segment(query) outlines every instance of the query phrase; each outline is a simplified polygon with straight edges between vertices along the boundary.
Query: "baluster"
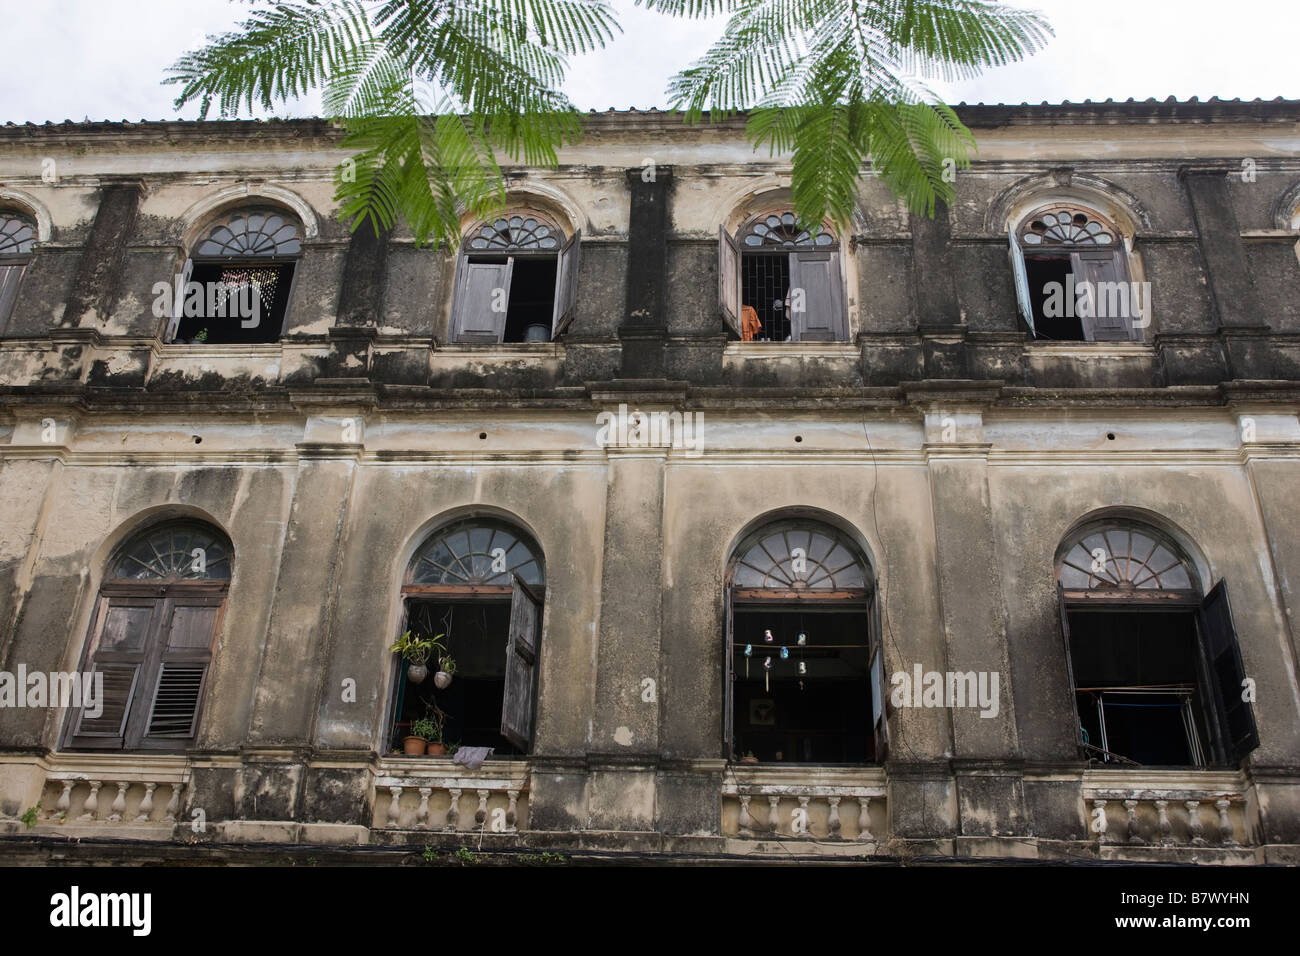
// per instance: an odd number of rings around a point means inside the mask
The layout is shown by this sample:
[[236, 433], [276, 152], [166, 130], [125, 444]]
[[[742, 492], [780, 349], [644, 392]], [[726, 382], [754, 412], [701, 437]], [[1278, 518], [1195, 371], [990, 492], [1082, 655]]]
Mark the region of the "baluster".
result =
[[1218, 828], [1222, 844], [1226, 846], [1234, 846], [1238, 845], [1234, 837], [1233, 827], [1228, 814], [1230, 800], [1226, 798], [1220, 798], [1215, 801], [1215, 805], [1218, 810], [1219, 818]]
[[797, 829], [792, 820], [792, 825], [791, 830], [794, 835], [807, 837], [811, 836], [811, 826], [808, 808], [809, 796], [798, 796], [801, 824]]
[[129, 782], [117, 782], [118, 792], [110, 808], [111, 812], [108, 818], [108, 822], [120, 822], [122, 818], [122, 814], [125, 808], [125, 795], [129, 786]]
[[841, 798], [838, 796], [829, 796], [827, 799], [829, 804], [828, 827], [828, 839], [837, 840], [841, 838], [841, 822], [839, 814], [839, 805]]
[[520, 791], [517, 789], [510, 789], [508, 793], [509, 802], [506, 815], [507, 832], [517, 832], [517, 807]]
[[477, 789], [478, 805], [474, 817], [475, 823], [481, 827], [487, 819], [487, 802], [490, 791], [486, 789]]
[[62, 792], [56, 802], [55, 806], [55, 810], [52, 816], [62, 822], [66, 820], [67, 814], [70, 808], [71, 793], [76, 781], [70, 780], [61, 781], [63, 788]]
[[98, 807], [98, 794], [102, 785], [101, 781], [92, 780], [88, 782], [91, 789], [83, 805], [83, 812], [78, 818], [79, 821], [95, 821]]
[[1146, 841], [1139, 836], [1135, 811], [1140, 801], [1133, 799], [1127, 799], [1122, 802], [1127, 811], [1126, 824], [1126, 843], [1134, 845], [1145, 845]]
[[156, 783], [145, 783], [145, 793], [140, 804], [138, 814], [135, 821], [137, 823], [148, 823], [153, 810], [153, 795], [157, 785]]
[[1188, 812], [1190, 841], [1193, 846], [1202, 846], [1206, 844], [1203, 834], [1203, 826], [1199, 814], [1199, 800], [1186, 800], [1184, 804]]
[[1153, 801], [1158, 813], [1157, 829], [1159, 836], [1159, 842], [1163, 845], [1167, 845], [1172, 843], [1172, 830], [1170, 821], [1167, 812], [1168, 801], [1164, 800], [1157, 800]]
[[184, 785], [182, 782], [175, 782], [171, 784], [171, 793], [169, 801], [165, 809], [165, 813], [163, 821], [167, 823], [175, 823], [180, 809], [180, 798]]
[[428, 787], [421, 787], [418, 791], [420, 795], [420, 802], [417, 810], [416, 819], [416, 827], [419, 829], [427, 828], [428, 822], [428, 802], [433, 788]]
[[870, 816], [870, 808], [872, 797], [865, 795], [859, 795], [857, 799], [859, 810], [857, 839], [861, 841], [876, 841], [871, 831]]
[[448, 831], [454, 831], [458, 829], [459, 819], [459, 802], [462, 792], [461, 788], [452, 788], [449, 790], [450, 796], [450, 803], [445, 818], [444, 829]]
[[748, 794], [739, 794], [740, 808], [738, 819], [738, 835], [743, 838], [751, 838], [753, 835], [753, 820], [750, 814], [749, 807], [752, 796]]
[[1106, 808], [1108, 801], [1104, 799], [1093, 798], [1093, 819], [1089, 827], [1097, 833], [1099, 842], [1111, 842], [1107, 836], [1108, 828], [1108, 821], [1106, 813]]
[[769, 808], [768, 829], [774, 834], [780, 833], [779, 806], [780, 797], [775, 795], [768, 795]]
[[390, 800], [387, 816], [387, 821], [386, 826], [389, 828], [397, 828], [400, 818], [400, 800], [403, 789], [401, 786], [389, 786]]

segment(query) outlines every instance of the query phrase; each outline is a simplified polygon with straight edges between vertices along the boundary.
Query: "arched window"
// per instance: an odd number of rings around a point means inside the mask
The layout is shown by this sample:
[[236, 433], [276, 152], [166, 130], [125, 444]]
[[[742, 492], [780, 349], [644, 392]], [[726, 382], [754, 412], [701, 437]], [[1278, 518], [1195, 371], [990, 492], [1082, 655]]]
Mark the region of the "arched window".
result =
[[[438, 646], [430, 656], [427, 670], [443, 672], [428, 681], [420, 668], [401, 663], [395, 683], [393, 741], [398, 747], [415, 721], [433, 717], [443, 743], [494, 748], [497, 753], [528, 753], [532, 745], [545, 578], [541, 551], [528, 535], [508, 523], [489, 517], [470, 517], [440, 528], [421, 545], [408, 564], [403, 587], [405, 626], [416, 639], [438, 638]], [[455, 664], [445, 667], [448, 656]]]
[[1048, 340], [1099, 341], [1142, 340], [1142, 330], [1149, 322], [1149, 297], [1145, 284], [1131, 283], [1123, 238], [1117, 227], [1094, 211], [1076, 204], [1062, 203], [1043, 207], [1025, 217], [1011, 232], [1010, 239], [1019, 308], [1034, 336]]
[[800, 226], [794, 214], [788, 210], [763, 213], [745, 223], [733, 239], [722, 226], [719, 236], [719, 298], [725, 321], [743, 341], [846, 341], [847, 325], [844, 313], [838, 241], [828, 225], [807, 229]]
[[190, 521], [175, 521], [153, 526], [133, 536], [115, 553], [98, 595], [80, 674], [89, 677], [92, 693], [72, 715], [67, 730], [67, 745], [73, 748], [183, 750], [193, 744], [200, 716], [213, 643], [221, 620], [232, 569], [232, 552], [228, 539], [209, 525]]
[[873, 577], [863, 551], [842, 532], [815, 520], [791, 519], [768, 524], [741, 540], [729, 564], [724, 604], [724, 754], [768, 761], [823, 763], [881, 762], [885, 752], [884, 681], [882, 650], [872, 621]]
[[20, 282], [31, 257], [37, 234], [35, 222], [29, 217], [14, 210], [0, 209], [0, 334], [4, 333], [16, 300]]
[[1259, 743], [1251, 705], [1242, 699], [1245, 676], [1225, 584], [1223, 580], [1203, 599], [1195, 566], [1173, 539], [1154, 528], [1131, 521], [1102, 521], [1083, 526], [1062, 545], [1057, 560], [1058, 595], [1065, 652], [1073, 687], [1080, 747], [1088, 760], [1109, 765], [1201, 766], [1237, 762]]
[[217, 344], [277, 342], [283, 332], [296, 264], [301, 252], [301, 227], [294, 216], [274, 208], [245, 208], [229, 214], [211, 226], [202, 239], [196, 243], [183, 269], [183, 294], [174, 295], [174, 314], [165, 336], [166, 341]]
[[542, 215], [519, 212], [480, 225], [465, 238], [458, 268], [451, 331], [453, 342], [545, 342], [558, 337], [572, 320], [575, 302], [581, 232], [566, 239], [563, 231]]

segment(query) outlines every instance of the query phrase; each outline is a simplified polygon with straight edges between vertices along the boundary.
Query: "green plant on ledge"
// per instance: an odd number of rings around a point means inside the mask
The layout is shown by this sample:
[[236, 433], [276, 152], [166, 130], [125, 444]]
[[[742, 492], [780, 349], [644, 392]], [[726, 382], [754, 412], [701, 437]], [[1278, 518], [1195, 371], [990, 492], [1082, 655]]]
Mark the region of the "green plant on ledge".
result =
[[38, 821], [38, 808], [34, 806], [27, 809], [20, 818], [21, 822], [29, 829], [34, 828]]

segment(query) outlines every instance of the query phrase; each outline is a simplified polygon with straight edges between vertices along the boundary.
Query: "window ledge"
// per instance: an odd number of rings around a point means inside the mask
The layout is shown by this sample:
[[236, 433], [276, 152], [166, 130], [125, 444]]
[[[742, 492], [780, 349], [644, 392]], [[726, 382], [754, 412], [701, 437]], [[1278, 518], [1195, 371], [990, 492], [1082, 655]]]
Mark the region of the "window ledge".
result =
[[1149, 342], [1043, 342], [1031, 339], [1026, 344], [1027, 354], [1046, 356], [1059, 355], [1073, 357], [1129, 357], [1154, 355], [1154, 344]]
[[737, 342], [733, 341], [726, 344], [724, 352], [725, 357], [762, 358], [784, 358], [789, 356], [804, 357], [851, 357], [855, 359], [860, 355], [860, 346], [851, 342]]
[[444, 353], [472, 355], [484, 358], [518, 358], [522, 356], [533, 356], [563, 358], [565, 354], [565, 346], [556, 342], [537, 342], [535, 343], [459, 343], [437, 344], [432, 351], [436, 353]]
[[159, 343], [159, 354], [166, 359], [186, 355], [199, 355], [212, 358], [254, 356], [279, 356], [282, 352], [282, 341], [268, 343], [229, 343], [217, 344], [195, 343], [191, 344], [181, 343]]
[[1239, 793], [1247, 786], [1243, 772], [1233, 769], [1182, 768], [1165, 769], [1148, 767], [1136, 768], [1092, 768], [1084, 771], [1083, 788], [1086, 793], [1102, 792], [1147, 793], [1181, 793], [1216, 794]]
[[786, 794], [793, 796], [808, 794], [850, 796], [858, 794], [875, 797], [885, 797], [886, 775], [883, 766], [866, 764], [855, 766], [818, 764], [770, 763], [746, 764], [730, 762], [724, 774], [723, 793], [727, 795], [763, 793]]

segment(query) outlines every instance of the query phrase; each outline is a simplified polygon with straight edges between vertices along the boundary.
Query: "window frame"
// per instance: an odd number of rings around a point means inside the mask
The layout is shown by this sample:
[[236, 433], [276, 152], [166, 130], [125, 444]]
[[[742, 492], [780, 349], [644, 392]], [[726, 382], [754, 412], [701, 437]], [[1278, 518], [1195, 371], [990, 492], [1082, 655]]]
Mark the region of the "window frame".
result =
[[0, 211], [0, 221], [7, 219], [18, 220], [27, 226], [33, 233], [29, 248], [23, 252], [11, 253], [0, 253], [0, 336], [6, 335], [27, 268], [34, 258], [35, 246], [39, 241], [39, 225], [34, 217], [21, 210], [4, 206]]

